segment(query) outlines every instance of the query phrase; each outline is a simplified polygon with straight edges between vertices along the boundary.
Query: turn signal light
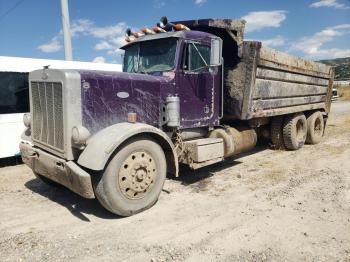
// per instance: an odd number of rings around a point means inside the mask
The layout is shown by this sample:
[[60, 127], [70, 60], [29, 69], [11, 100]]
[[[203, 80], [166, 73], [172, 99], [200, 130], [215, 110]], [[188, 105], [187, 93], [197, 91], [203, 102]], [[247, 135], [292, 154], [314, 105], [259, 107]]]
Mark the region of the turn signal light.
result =
[[131, 123], [136, 123], [137, 119], [137, 114], [132, 112], [129, 112], [127, 115], [128, 122]]

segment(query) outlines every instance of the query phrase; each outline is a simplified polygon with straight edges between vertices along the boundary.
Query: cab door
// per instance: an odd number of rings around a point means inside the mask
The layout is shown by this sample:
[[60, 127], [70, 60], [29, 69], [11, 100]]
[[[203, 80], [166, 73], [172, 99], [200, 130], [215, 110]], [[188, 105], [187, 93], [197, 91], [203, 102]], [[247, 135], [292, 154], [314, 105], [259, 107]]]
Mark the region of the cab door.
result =
[[191, 42], [186, 42], [183, 51], [181, 69], [177, 75], [177, 86], [179, 90], [180, 104], [181, 126], [185, 128], [218, 125], [221, 84], [221, 66], [210, 66], [211, 50], [210, 44]]

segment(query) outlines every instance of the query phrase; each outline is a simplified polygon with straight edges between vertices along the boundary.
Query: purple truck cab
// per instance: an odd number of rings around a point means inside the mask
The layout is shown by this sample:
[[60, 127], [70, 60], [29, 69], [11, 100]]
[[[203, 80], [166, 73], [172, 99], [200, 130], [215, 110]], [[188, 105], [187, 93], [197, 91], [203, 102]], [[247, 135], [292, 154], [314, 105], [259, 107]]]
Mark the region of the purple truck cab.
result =
[[[211, 40], [218, 38], [210, 33], [190, 31], [166, 32], [161, 40], [157, 35], [144, 36], [143, 40], [132, 42], [122, 48], [126, 51], [123, 72], [102, 72], [80, 71], [82, 86], [86, 86], [82, 91], [83, 125], [94, 133], [115, 123], [126, 122], [128, 113], [136, 113], [138, 122], [145, 123], [166, 131], [167, 126], [162, 113], [167, 97], [179, 97], [180, 105], [180, 122], [178, 128], [183, 129], [197, 127], [213, 127], [219, 124], [219, 117], [222, 112], [219, 106], [221, 97], [221, 65], [213, 65], [206, 67], [194, 47], [198, 48], [203, 51], [203, 55], [206, 63], [210, 64]], [[153, 69], [149, 67], [146, 72], [132, 64], [137, 57], [132, 56], [135, 49], [145, 53], [140, 59], [158, 62], [154, 57], [163, 58], [163, 68], [158, 65]], [[166, 48], [166, 52], [157, 48]], [[190, 66], [198, 68], [185, 68]], [[190, 52], [195, 53], [190, 57]]]
[[87, 198], [96, 198], [109, 211], [122, 216], [129, 216], [151, 207], [159, 198], [167, 173], [179, 176], [179, 162], [194, 169], [220, 162], [229, 157], [251, 149], [256, 145], [258, 137], [270, 139], [275, 148], [300, 149], [305, 143], [316, 144], [321, 140], [329, 111], [333, 77], [333, 72], [329, 67], [266, 48], [260, 42], [243, 41], [245, 22], [241, 20], [219, 19], [194, 20], [170, 23], [164, 16], [161, 20], [162, 28], [144, 30], [145, 34], [135, 33], [135, 39], [130, 40], [132, 33], [129, 29], [128, 43], [122, 47], [125, 52], [122, 72], [42, 69], [30, 73], [30, 114], [25, 117], [26, 130], [23, 137], [28, 137], [20, 145], [23, 160], [33, 171], [36, 176], [44, 181], [58, 183]]

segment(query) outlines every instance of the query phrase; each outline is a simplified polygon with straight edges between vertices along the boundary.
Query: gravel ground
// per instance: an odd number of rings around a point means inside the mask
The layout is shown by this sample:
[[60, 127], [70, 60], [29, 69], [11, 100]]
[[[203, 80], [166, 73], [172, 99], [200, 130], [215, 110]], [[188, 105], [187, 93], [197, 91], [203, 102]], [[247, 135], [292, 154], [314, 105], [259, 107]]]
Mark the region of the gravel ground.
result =
[[337, 101], [333, 104], [326, 135], [320, 145], [306, 146], [298, 151], [275, 151], [264, 145], [257, 147], [255, 151], [214, 166], [194, 172], [182, 169], [180, 179], [168, 179], [158, 202], [154, 207], [140, 214], [126, 218], [119, 218], [107, 212], [94, 200], [86, 200], [63, 188], [52, 188], [37, 180], [25, 165], [0, 168], [0, 261], [94, 261], [98, 260], [109, 261], [237, 261], [350, 261], [350, 102]]

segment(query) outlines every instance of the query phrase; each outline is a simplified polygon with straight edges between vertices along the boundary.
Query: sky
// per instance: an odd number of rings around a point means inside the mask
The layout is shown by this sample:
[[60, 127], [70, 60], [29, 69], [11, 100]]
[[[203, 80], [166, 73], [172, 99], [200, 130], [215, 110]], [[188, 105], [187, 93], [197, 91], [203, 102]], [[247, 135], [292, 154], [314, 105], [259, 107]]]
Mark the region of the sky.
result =
[[[74, 60], [115, 63], [120, 63], [122, 52], [119, 47], [125, 44], [125, 30], [129, 27], [139, 31], [143, 26], [152, 27], [159, 21], [160, 17], [165, 15], [171, 21], [207, 18], [220, 18], [243, 19], [247, 21], [245, 32], [245, 39], [262, 41], [264, 45], [302, 57], [313, 60], [328, 59], [342, 57], [350, 57], [350, 0], [142, 0], [125, 1], [113, 0], [69, 0], [70, 19]], [[63, 40], [62, 32], [60, 0], [0, 0], [0, 56], [10, 56], [53, 59], [64, 59]]]

